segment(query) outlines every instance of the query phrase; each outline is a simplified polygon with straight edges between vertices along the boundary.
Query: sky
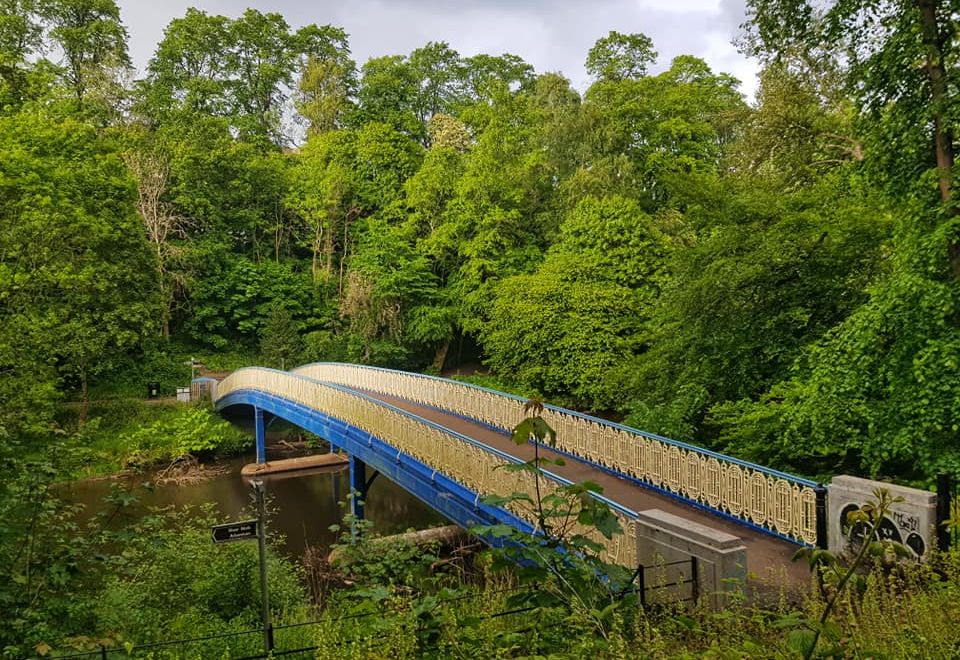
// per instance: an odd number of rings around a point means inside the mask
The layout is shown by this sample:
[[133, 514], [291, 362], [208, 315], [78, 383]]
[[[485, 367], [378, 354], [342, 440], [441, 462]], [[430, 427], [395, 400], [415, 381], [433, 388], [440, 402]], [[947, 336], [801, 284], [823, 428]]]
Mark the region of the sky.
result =
[[585, 90], [589, 83], [583, 64], [590, 46], [613, 29], [622, 33], [642, 32], [652, 39], [660, 56], [653, 72], [665, 69], [675, 55], [690, 54], [704, 58], [715, 72], [729, 73], [741, 80], [741, 92], [752, 98], [756, 86], [757, 63], [739, 54], [731, 42], [739, 33], [744, 17], [744, 0], [285, 0], [119, 0], [122, 18], [130, 33], [130, 55], [142, 74], [167, 24], [193, 6], [210, 13], [236, 17], [248, 7], [282, 14], [293, 29], [312, 23], [334, 25], [347, 30], [354, 59], [361, 65], [369, 58], [383, 55], [406, 54], [430, 41], [445, 41], [462, 55], [514, 53], [533, 65], [538, 72], [559, 71], [569, 78], [577, 89]]

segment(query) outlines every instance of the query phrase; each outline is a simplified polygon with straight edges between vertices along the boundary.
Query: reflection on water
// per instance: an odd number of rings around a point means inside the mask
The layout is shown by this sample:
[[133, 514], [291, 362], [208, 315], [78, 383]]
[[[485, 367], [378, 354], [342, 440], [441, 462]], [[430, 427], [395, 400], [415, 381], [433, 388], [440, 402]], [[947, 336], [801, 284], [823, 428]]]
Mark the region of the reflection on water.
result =
[[[282, 474], [264, 478], [271, 516], [269, 524], [270, 531], [281, 533], [285, 538], [282, 548], [290, 557], [299, 558], [307, 546], [328, 547], [338, 536], [327, 528], [341, 521], [345, 509], [337, 504], [347, 495], [349, 480], [346, 465], [338, 468], [325, 468], [308, 472]], [[197, 484], [157, 486], [152, 492], [139, 488], [133, 488], [140, 501], [127, 512], [132, 518], [141, 515], [150, 507], [173, 505], [179, 506], [213, 503], [221, 514], [229, 520], [238, 520], [252, 517], [251, 487], [240, 475], [240, 467], [254, 459], [248, 456], [219, 463], [229, 468], [225, 473]], [[383, 534], [396, 533], [410, 528], [423, 529], [439, 524], [446, 524], [444, 518], [385, 477], [378, 477], [370, 488], [365, 507], [367, 519], [373, 522], [375, 530]], [[103, 499], [117, 480], [75, 482], [68, 486], [66, 496], [70, 501], [85, 504], [89, 515], [104, 507]], [[150, 476], [146, 475], [138, 481], [150, 481]]]

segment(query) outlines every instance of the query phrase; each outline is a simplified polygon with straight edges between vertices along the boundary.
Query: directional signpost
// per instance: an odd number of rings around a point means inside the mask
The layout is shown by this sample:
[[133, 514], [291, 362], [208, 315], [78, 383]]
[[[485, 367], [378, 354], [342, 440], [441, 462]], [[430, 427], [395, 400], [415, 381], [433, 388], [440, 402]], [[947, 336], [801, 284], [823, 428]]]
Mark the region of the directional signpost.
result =
[[258, 534], [258, 520], [250, 520], [241, 522], [218, 525], [212, 527], [212, 535], [214, 543], [222, 543], [245, 540], [256, 539]]
[[264, 488], [262, 482], [258, 480], [251, 483], [254, 491], [254, 498], [257, 508], [258, 519], [218, 525], [211, 528], [213, 542], [218, 544], [223, 543], [255, 539], [258, 541], [262, 603], [262, 613], [264, 629], [264, 648], [266, 653], [270, 653], [273, 649], [273, 632], [270, 620], [266, 565], [266, 542]]

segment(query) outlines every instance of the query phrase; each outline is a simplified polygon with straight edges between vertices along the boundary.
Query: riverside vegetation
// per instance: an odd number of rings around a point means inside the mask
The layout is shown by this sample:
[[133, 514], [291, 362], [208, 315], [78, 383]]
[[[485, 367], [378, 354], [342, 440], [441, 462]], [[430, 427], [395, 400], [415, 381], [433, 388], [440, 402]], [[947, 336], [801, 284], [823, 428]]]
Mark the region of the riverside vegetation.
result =
[[[960, 233], [952, 183], [958, 111], [956, 7], [946, 0], [893, 3], [751, 0], [738, 45], [763, 63], [756, 99], [745, 102], [735, 79], [688, 55], [661, 62], [649, 37], [610, 31], [585, 54], [590, 86], [577, 91], [561, 73], [537, 71], [513, 54], [462, 56], [443, 41], [357, 65], [344, 30], [324, 24], [292, 29], [281, 15], [250, 10], [229, 19], [192, 8], [169, 24], [141, 80], [132, 80], [126, 32], [114, 0], [0, 0], [0, 482], [0, 644], [11, 657], [109, 640], [122, 643], [254, 624], [249, 548], [207, 548], [198, 527], [172, 512], [133, 522], [121, 515], [129, 494], [118, 493], [113, 514], [82, 525], [57, 495], [56, 482], [193, 453], [237, 452], [245, 440], [202, 409], [147, 409], [117, 400], [143, 394], [146, 381], [159, 381], [166, 394], [186, 379], [184, 361], [198, 355], [213, 369], [339, 359], [422, 371], [481, 362], [489, 382], [813, 478], [846, 472], [924, 486], [940, 471], [960, 475]], [[437, 620], [421, 608], [431, 593], [419, 580], [365, 605], [387, 613], [377, 649], [348, 639], [370, 621], [335, 622], [301, 634], [332, 635], [359, 656], [422, 654], [424, 621], [433, 626], [427, 642], [455, 657], [528, 654], [777, 655], [801, 650], [786, 615], [739, 604], [725, 611], [627, 617], [614, 610], [598, 636], [594, 616], [555, 603], [521, 626], [503, 617], [457, 627], [465, 601]], [[950, 616], [956, 621], [957, 559], [950, 554], [922, 567], [883, 566], [845, 589], [816, 652], [862, 655], [951, 657]], [[298, 568], [274, 556], [278, 612], [292, 622], [311, 607]], [[499, 608], [498, 579], [482, 578], [483, 607]], [[154, 525], [162, 544], [137, 542], [137, 525]], [[815, 622], [830, 588], [801, 607]], [[205, 595], [221, 591], [236, 596], [223, 608]]]

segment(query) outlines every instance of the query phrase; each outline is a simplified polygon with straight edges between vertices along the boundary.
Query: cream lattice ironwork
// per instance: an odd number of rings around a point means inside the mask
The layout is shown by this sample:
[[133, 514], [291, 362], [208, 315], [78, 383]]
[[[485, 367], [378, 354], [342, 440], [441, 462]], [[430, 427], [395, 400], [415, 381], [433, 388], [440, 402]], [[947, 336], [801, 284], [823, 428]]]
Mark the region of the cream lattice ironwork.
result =
[[[369, 433], [395, 447], [399, 450], [480, 495], [523, 493], [533, 498], [535, 494], [534, 476], [530, 473], [496, 469], [510, 462], [519, 463], [519, 459], [515, 459], [471, 439], [356, 392], [352, 392], [299, 375], [259, 368], [247, 368], [235, 372], [220, 382], [217, 392], [218, 400], [238, 391], [247, 390], [270, 394], [321, 412]], [[625, 508], [615, 506], [614, 511], [624, 531], [609, 541], [594, 530], [577, 529], [575, 533], [585, 533], [606, 547], [604, 560], [631, 568], [637, 564], [637, 544], [635, 519]], [[548, 473], [540, 485], [542, 494], [553, 492], [559, 483], [570, 483]], [[518, 505], [510, 507], [512, 512], [535, 526], [536, 521], [531, 512]]]
[[[557, 445], [560, 450], [725, 515], [738, 519], [804, 544], [815, 544], [817, 539], [815, 483], [690, 445], [548, 405], [542, 416], [557, 432]], [[292, 371], [314, 379], [401, 398], [452, 412], [501, 429], [511, 429], [523, 416], [524, 399], [464, 383], [418, 374], [349, 364], [319, 363], [301, 367]]]

